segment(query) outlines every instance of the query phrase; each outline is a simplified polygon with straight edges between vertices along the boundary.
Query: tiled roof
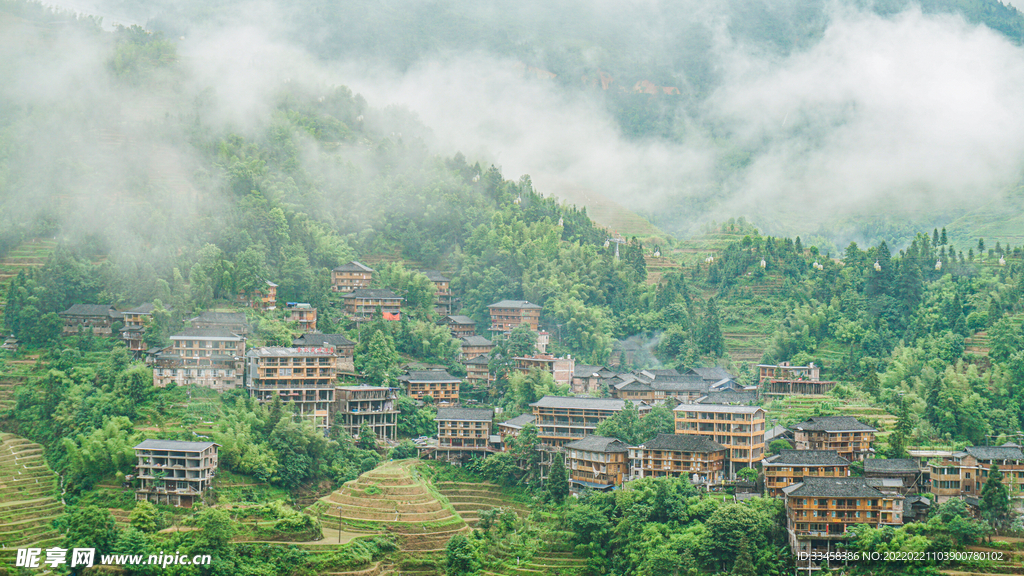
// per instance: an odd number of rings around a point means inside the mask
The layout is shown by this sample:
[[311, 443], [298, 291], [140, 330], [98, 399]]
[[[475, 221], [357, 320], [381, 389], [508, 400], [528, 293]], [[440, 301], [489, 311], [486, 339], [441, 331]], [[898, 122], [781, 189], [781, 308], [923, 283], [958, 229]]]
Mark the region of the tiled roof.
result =
[[155, 305], [152, 303], [144, 303], [136, 307], [125, 311], [125, 314], [151, 314], [155, 308]]
[[471, 318], [467, 316], [461, 315], [451, 315], [444, 317], [443, 321], [448, 324], [469, 325], [475, 325], [475, 321]]
[[445, 276], [441, 272], [434, 270], [425, 270], [420, 272], [426, 276], [427, 278], [433, 282], [448, 282], [451, 280]]
[[352, 299], [356, 298], [367, 299], [379, 299], [402, 300], [402, 298], [398, 296], [388, 289], [378, 289], [360, 288], [344, 295], [342, 299]]
[[164, 450], [194, 452], [201, 452], [212, 446], [220, 446], [212, 442], [195, 442], [147, 439], [133, 448], [137, 449]]
[[832, 432], [851, 431], [878, 431], [853, 417], [847, 416], [831, 416], [829, 417], [813, 417], [804, 422], [792, 425], [790, 429], [797, 430], [820, 431]]
[[469, 360], [463, 361], [463, 364], [470, 365], [468, 364], [477, 365], [488, 365], [490, 360], [489, 355], [481, 354]]
[[592, 435], [588, 435], [581, 439], [565, 445], [566, 449], [573, 449], [591, 452], [603, 452], [608, 453], [627, 452], [629, 447], [626, 443], [615, 438]]
[[967, 447], [964, 451], [981, 461], [1000, 460], [1020, 460], [1024, 459], [1024, 454], [1019, 446], [1011, 445], [1005, 446], [977, 446]]
[[900, 473], [919, 472], [920, 468], [917, 461], [913, 459], [893, 459], [869, 458], [864, 460], [864, 473], [872, 472], [881, 473]]
[[693, 368], [686, 372], [701, 376], [702, 379], [715, 382], [725, 379], [731, 379], [736, 377], [722, 367], [712, 367], [710, 368]]
[[534, 422], [536, 417], [531, 414], [524, 414], [506, 421], [499, 425], [516, 428], [521, 428], [526, 425]]
[[492, 409], [458, 408], [438, 408], [437, 415], [434, 420], [437, 421], [457, 420], [476, 421], [492, 421], [494, 413]]
[[592, 365], [575, 364], [573, 372], [573, 377], [584, 378], [588, 378], [593, 376], [606, 368], [602, 366]]
[[726, 450], [724, 446], [704, 436], [689, 434], [673, 434], [659, 433], [655, 438], [644, 443], [639, 447], [642, 448], [656, 450], [666, 450], [705, 453]]
[[746, 392], [727, 390], [729, 391], [709, 391], [707, 396], [700, 398], [696, 401], [699, 404], [732, 404], [753, 405], [757, 399], [757, 392]]
[[532, 309], [540, 309], [541, 307], [524, 300], [502, 300], [502, 301], [489, 305], [488, 308], [509, 308]]
[[491, 341], [485, 337], [477, 335], [460, 338], [461, 345], [466, 346], [490, 346], [494, 344]]
[[865, 478], [849, 478], [805, 477], [802, 482], [793, 485], [784, 489], [787, 496], [800, 497], [870, 498], [881, 498], [886, 495], [868, 484]]
[[60, 313], [59, 316], [85, 316], [96, 317], [100, 316], [105, 317], [120, 317], [123, 315], [110, 305], [96, 304], [74, 304], [68, 309]]
[[301, 351], [297, 348], [291, 347], [261, 347], [252, 349], [247, 352], [246, 356], [251, 358], [266, 357], [330, 357], [334, 355], [326, 352], [319, 352]]
[[325, 334], [317, 332], [311, 332], [302, 335], [292, 341], [293, 346], [322, 346], [325, 344], [339, 348], [353, 347], [355, 343], [342, 334]]
[[409, 382], [461, 382], [461, 379], [454, 377], [444, 370], [426, 370], [422, 371], [410, 371], [407, 375], [400, 378]]
[[677, 412], [681, 411], [696, 412], [721, 413], [747, 413], [752, 414], [764, 409], [757, 406], [738, 406], [728, 405], [706, 404], [697, 405], [687, 404], [681, 404], [673, 410]]
[[622, 410], [626, 401], [621, 399], [578, 397], [545, 396], [534, 403], [530, 404], [531, 407], [552, 408], [598, 409], [599, 410]]
[[172, 340], [176, 339], [195, 338], [218, 338], [234, 340], [242, 340], [240, 336], [224, 328], [188, 328], [180, 332], [171, 336]]
[[348, 263], [337, 267], [332, 270], [340, 272], [373, 272], [373, 269], [370, 268], [357, 261], [352, 261]]
[[844, 458], [840, 457], [835, 450], [781, 450], [779, 454], [765, 458], [763, 462], [766, 465], [797, 466], [847, 466], [851, 463]]
[[197, 322], [219, 324], [239, 324], [246, 325], [247, 321], [244, 313], [236, 312], [225, 312], [205, 311], [196, 317], [189, 320], [192, 322]]

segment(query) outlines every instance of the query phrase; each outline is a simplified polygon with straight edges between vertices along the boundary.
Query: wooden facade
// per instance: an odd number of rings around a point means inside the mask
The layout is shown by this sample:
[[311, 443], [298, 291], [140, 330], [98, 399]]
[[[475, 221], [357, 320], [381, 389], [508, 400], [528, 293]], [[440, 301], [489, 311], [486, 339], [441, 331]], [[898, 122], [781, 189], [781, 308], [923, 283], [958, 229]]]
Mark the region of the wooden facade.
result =
[[82, 333], [91, 329], [94, 335], [102, 337], [109, 337], [113, 335], [112, 326], [114, 322], [122, 320], [122, 313], [118, 311], [111, 305], [89, 304], [75, 304], [68, 309], [58, 314], [63, 324], [63, 331], [64, 335]]
[[251, 396], [261, 403], [269, 403], [279, 396], [285, 403], [292, 402], [297, 406], [301, 416], [312, 420], [315, 426], [326, 433], [330, 429], [332, 405], [335, 401], [336, 380], [338, 375], [337, 357], [333, 348], [327, 347], [289, 348], [281, 347], [264, 347], [248, 351], [249, 368], [247, 386]]
[[457, 315], [449, 315], [442, 318], [440, 322], [448, 327], [454, 338], [459, 339], [476, 335], [476, 325], [475, 321], [467, 316]]
[[871, 452], [871, 445], [875, 438], [876, 429], [862, 423], [855, 418], [846, 416], [834, 416], [830, 417], [814, 417], [790, 427], [794, 434], [795, 447], [799, 450], [834, 450], [842, 457], [852, 461], [863, 461]]
[[331, 275], [331, 284], [332, 290], [336, 292], [349, 293], [361, 288], [369, 288], [372, 280], [374, 270], [356, 261], [351, 262], [333, 269]]
[[629, 471], [629, 448], [626, 443], [614, 438], [593, 435], [589, 435], [581, 439], [565, 444], [565, 465], [569, 474], [570, 487], [574, 492], [586, 488], [598, 490], [607, 490], [621, 486]]
[[[623, 409], [626, 401], [617, 399], [546, 396], [531, 405], [541, 444], [553, 448], [561, 447], [568, 443], [594, 433], [598, 424]], [[650, 406], [641, 403], [638, 407], [641, 417], [650, 411]]]
[[726, 447], [704, 436], [659, 433], [657, 437], [639, 446], [630, 448], [630, 479], [669, 476], [696, 479], [696, 483], [711, 485], [721, 483], [725, 478]]
[[539, 320], [541, 307], [528, 301], [510, 300], [503, 300], [488, 306], [491, 323], [489, 330], [496, 333], [506, 333], [521, 325], [525, 325], [535, 332], [539, 331]]
[[438, 442], [434, 457], [452, 460], [464, 460], [475, 455], [485, 455], [493, 452], [490, 441], [493, 419], [493, 409], [439, 408], [436, 417]]
[[317, 329], [317, 309], [306, 303], [290, 302], [286, 304], [285, 313], [286, 311], [285, 321], [297, 323], [299, 329], [304, 332], [315, 332]]
[[387, 289], [373, 289], [359, 288], [345, 294], [344, 299], [346, 312], [351, 319], [357, 321], [371, 320], [379, 309], [383, 320], [400, 320], [401, 308], [403, 299]]
[[170, 337], [171, 345], [160, 352], [152, 362], [154, 385], [161, 388], [173, 383], [180, 385], [195, 385], [209, 388], [222, 392], [243, 386], [245, 346], [245, 338], [223, 329], [205, 328], [192, 328]]
[[951, 456], [933, 461], [929, 466], [931, 491], [940, 503], [954, 497], [980, 497], [983, 485], [987, 481], [992, 464], [997, 464], [1003, 476], [1003, 484], [1012, 492], [1024, 492], [1024, 454], [1019, 446], [1010, 444], [1001, 446], [973, 446], [957, 452], [953, 452]]
[[765, 413], [762, 408], [753, 406], [712, 405], [700, 404], [682, 404], [674, 409], [676, 433], [705, 436], [728, 448], [729, 474], [731, 479], [737, 470], [744, 467], [755, 467], [759, 465], [764, 453]]
[[435, 310], [438, 315], [444, 316], [452, 313], [452, 303], [453, 297], [450, 286], [450, 279], [438, 271], [429, 270], [421, 272], [435, 285]]
[[462, 380], [451, 375], [446, 370], [425, 370], [423, 371], [412, 371], [399, 379], [407, 385], [407, 392], [410, 397], [422, 401], [425, 397], [429, 396], [438, 404], [459, 402], [459, 393]]
[[765, 489], [770, 497], [783, 497], [783, 489], [800, 482], [809, 477], [820, 477], [843, 478], [849, 476], [849, 461], [839, 456], [834, 450], [782, 450], [779, 454], [765, 458], [761, 463], [765, 481]]

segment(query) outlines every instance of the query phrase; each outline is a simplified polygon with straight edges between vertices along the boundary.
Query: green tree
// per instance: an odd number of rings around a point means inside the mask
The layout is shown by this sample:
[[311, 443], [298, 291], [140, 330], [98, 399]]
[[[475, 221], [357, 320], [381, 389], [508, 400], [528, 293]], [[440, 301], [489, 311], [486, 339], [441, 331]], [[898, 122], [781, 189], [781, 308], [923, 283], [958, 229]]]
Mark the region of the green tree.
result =
[[564, 460], [560, 455], [556, 455], [553, 462], [548, 475], [547, 491], [550, 499], [556, 503], [561, 503], [569, 494], [569, 480], [567, 471], [564, 464]]
[[737, 476], [745, 480], [752, 482], [756, 482], [758, 477], [758, 471], [752, 468], [746, 467], [737, 471]]
[[450, 576], [461, 576], [474, 574], [479, 567], [479, 563], [476, 550], [473, 544], [462, 534], [457, 534], [448, 541], [445, 554], [445, 561], [446, 573]]
[[144, 533], [152, 533], [156, 532], [160, 524], [160, 517], [159, 513], [154, 505], [148, 501], [144, 500], [137, 502], [129, 516], [129, 520], [132, 527]]
[[364, 421], [360, 426], [359, 437], [357, 443], [357, 447], [363, 450], [375, 450], [377, 446], [377, 436], [367, 422]]
[[999, 530], [1006, 526], [1010, 517], [1010, 501], [1007, 487], [1003, 483], [1003, 475], [996, 464], [993, 464], [988, 472], [988, 476], [981, 491], [980, 508], [982, 516], [994, 529]]
[[706, 312], [700, 330], [698, 341], [698, 345], [702, 353], [707, 354], [713, 354], [717, 357], [723, 356], [725, 349], [724, 337], [722, 333], [718, 316], [717, 305], [713, 297], [708, 299], [706, 306]]
[[115, 521], [109, 510], [94, 505], [90, 505], [73, 510], [68, 519], [68, 527], [63, 546], [68, 549], [79, 548], [94, 548], [100, 551], [110, 550], [117, 537], [117, 531]]
[[793, 448], [792, 444], [788, 441], [783, 439], [777, 439], [772, 441], [769, 445], [769, 453], [773, 455], [778, 454], [783, 450], [788, 450]]
[[397, 382], [399, 357], [395, 349], [394, 339], [379, 329], [371, 337], [362, 365], [362, 369], [368, 380], [376, 385], [395, 387]]

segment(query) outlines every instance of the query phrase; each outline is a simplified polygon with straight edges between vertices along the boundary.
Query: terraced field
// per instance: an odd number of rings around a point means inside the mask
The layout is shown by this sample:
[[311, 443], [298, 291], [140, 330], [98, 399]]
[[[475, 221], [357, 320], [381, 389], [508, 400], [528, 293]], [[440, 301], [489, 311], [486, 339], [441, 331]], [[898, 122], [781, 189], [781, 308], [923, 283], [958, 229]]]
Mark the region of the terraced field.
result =
[[10, 251], [7, 255], [0, 259], [0, 312], [2, 312], [8, 291], [9, 280], [25, 269], [42, 266], [56, 247], [56, 241], [49, 239], [34, 239], [23, 243]]
[[0, 563], [13, 562], [16, 548], [29, 546], [45, 548], [57, 544], [61, 536], [52, 526], [53, 520], [63, 512], [63, 506], [58, 495], [57, 478], [45, 461], [42, 447], [27, 440], [11, 434], [0, 434], [0, 544], [3, 548], [0, 552]]
[[370, 534], [389, 533], [396, 535], [401, 552], [394, 557], [394, 564], [379, 563], [348, 572], [337, 572], [332, 574], [350, 576], [404, 575], [429, 576], [436, 574], [435, 562], [441, 558], [448, 540], [455, 534], [469, 531], [469, 527], [450, 504], [414, 469], [419, 460], [402, 460], [388, 463], [343, 485], [340, 489], [321, 499], [307, 510], [311, 513], [319, 514], [324, 527], [341, 527], [344, 531]]
[[875, 424], [879, 431], [878, 436], [884, 439], [895, 425], [896, 417], [881, 408], [872, 406], [862, 399], [839, 400], [830, 396], [808, 395], [794, 395], [775, 400], [765, 405], [768, 422], [772, 425], [772, 420], [778, 420], [777, 424], [787, 426], [814, 416], [816, 408], [821, 407], [820, 415], [825, 416], [839, 415], [856, 417], [864, 423]]
[[488, 549], [484, 562], [484, 566], [479, 573], [488, 576], [575, 576], [583, 573], [587, 563], [585, 559], [573, 556], [570, 543], [572, 532], [551, 531], [542, 533], [540, 537], [522, 540], [516, 534], [511, 538], [501, 540]]
[[451, 482], [445, 481], [435, 483], [435, 487], [443, 494], [466, 523], [475, 527], [479, 519], [479, 515], [481, 511], [497, 508], [510, 509], [522, 518], [529, 514], [527, 505], [510, 501], [499, 486], [489, 483]]

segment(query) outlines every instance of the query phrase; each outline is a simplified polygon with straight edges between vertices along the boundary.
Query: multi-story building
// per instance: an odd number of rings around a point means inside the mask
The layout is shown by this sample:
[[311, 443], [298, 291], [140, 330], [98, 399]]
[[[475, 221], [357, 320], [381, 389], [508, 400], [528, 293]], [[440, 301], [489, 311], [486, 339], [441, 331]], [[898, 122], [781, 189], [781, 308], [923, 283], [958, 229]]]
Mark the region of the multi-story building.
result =
[[449, 315], [442, 318], [440, 322], [449, 328], [454, 338], [459, 339], [476, 335], [476, 323], [472, 318], [462, 315]]
[[726, 447], [730, 452], [727, 454], [730, 478], [734, 477], [737, 470], [744, 467], [755, 467], [759, 465], [764, 453], [765, 413], [762, 408], [755, 406], [684, 404], [674, 409], [676, 433], [705, 436]]
[[156, 307], [151, 303], [146, 303], [123, 312], [123, 327], [121, 330], [121, 337], [125, 342], [128, 349], [137, 358], [143, 354], [147, 348], [143, 340], [147, 328], [151, 323], [153, 319], [153, 311]]
[[771, 379], [802, 380], [809, 380], [813, 381], [820, 380], [820, 367], [816, 366], [812, 362], [807, 366], [792, 366], [787, 362], [782, 362], [777, 365], [758, 365], [759, 373], [758, 381], [761, 382]]
[[452, 313], [452, 293], [450, 289], [450, 279], [445, 276], [438, 271], [430, 270], [421, 272], [435, 285], [435, 311], [440, 315], [447, 315]]
[[474, 335], [460, 338], [461, 358], [466, 359], [471, 359], [481, 355], [488, 356], [494, 347], [494, 343], [482, 336], [478, 336]]
[[823, 477], [840, 478], [849, 476], [849, 461], [841, 457], [834, 450], [781, 450], [779, 454], [762, 459], [762, 468], [765, 480], [765, 487], [770, 497], [783, 497], [783, 489], [789, 486], [800, 482], [809, 477]]
[[788, 362], [784, 362], [779, 365], [758, 365], [759, 371], [759, 384], [762, 394], [779, 396], [799, 394], [804, 395], [820, 395], [827, 394], [836, 386], [837, 382], [820, 380], [820, 368], [811, 363], [807, 366], [790, 366]]
[[503, 450], [507, 450], [508, 445], [507, 443], [509, 439], [519, 436], [525, 426], [534, 423], [535, 417], [531, 414], [524, 414], [498, 424], [498, 429], [502, 444]]
[[617, 375], [617, 373], [603, 366], [593, 365], [576, 364], [574, 368], [571, 386], [571, 389], [574, 394], [590, 394], [599, 392], [603, 381], [611, 378]]
[[629, 445], [615, 438], [587, 434], [584, 438], [565, 444], [565, 465], [569, 473], [570, 488], [574, 493], [584, 488], [606, 491], [621, 485], [629, 472]]
[[265, 280], [262, 288], [250, 295], [243, 293], [239, 294], [237, 300], [241, 303], [255, 309], [266, 310], [275, 310], [278, 284]]
[[247, 353], [249, 364], [247, 384], [250, 395], [260, 402], [265, 403], [273, 401], [276, 396], [285, 402], [295, 403], [301, 416], [312, 419], [315, 426], [325, 432], [329, 430], [331, 423], [330, 418], [332, 405], [335, 401], [335, 391], [337, 375], [337, 357], [332, 347], [304, 347], [298, 348], [276, 347], [264, 347], [251, 350]]
[[341, 426], [353, 439], [358, 437], [361, 427], [365, 423], [370, 427], [379, 439], [396, 440], [398, 410], [396, 390], [388, 387], [362, 386], [344, 386], [335, 388], [336, 398], [332, 426]]
[[538, 354], [531, 356], [514, 358], [514, 369], [520, 372], [527, 373], [534, 369], [549, 373], [557, 384], [567, 385], [571, 385], [575, 361], [572, 357], [557, 358], [549, 354]]
[[688, 374], [662, 374], [644, 370], [620, 374], [607, 381], [610, 395], [617, 398], [650, 402], [658, 402], [667, 399], [674, 399], [680, 402], [690, 403], [708, 394], [710, 385], [698, 375]]
[[842, 457], [852, 461], [862, 461], [872, 452], [871, 444], [874, 440], [877, 430], [849, 416], [831, 416], [827, 417], [813, 417], [806, 421], [790, 426], [794, 433], [795, 449], [800, 450], [834, 450]]
[[446, 460], [463, 460], [474, 455], [485, 455], [494, 451], [491, 445], [491, 433], [493, 417], [493, 410], [487, 409], [447, 408], [438, 408], [436, 419], [438, 442], [434, 457], [439, 459], [443, 453]]
[[503, 300], [488, 306], [491, 322], [490, 331], [500, 334], [509, 332], [520, 325], [525, 325], [535, 332], [539, 331], [539, 321], [541, 306], [526, 301], [514, 300]]
[[321, 347], [325, 348], [334, 347], [339, 373], [354, 374], [354, 351], [355, 343], [342, 334], [325, 334], [317, 332], [310, 332], [292, 340], [292, 347]]
[[93, 304], [74, 304], [68, 309], [58, 314], [63, 323], [63, 334], [83, 333], [91, 329], [94, 335], [104, 337], [109, 337], [113, 336], [112, 327], [114, 322], [122, 320], [122, 313], [118, 311], [111, 305]]
[[475, 386], [482, 387], [489, 387], [493, 380], [489, 370], [489, 364], [490, 360], [489, 356], [481, 355], [462, 362], [466, 370], [466, 382]]
[[288, 302], [286, 305], [286, 315], [285, 320], [288, 322], [296, 322], [300, 330], [304, 332], [315, 332], [317, 328], [317, 309], [312, 307], [309, 303]]
[[218, 466], [218, 444], [211, 442], [190, 442], [149, 439], [133, 447], [137, 458], [136, 476], [140, 483], [136, 493], [136, 500], [147, 500], [154, 503], [184, 507], [191, 507], [210, 486]]
[[160, 352], [153, 361], [153, 372], [154, 385], [161, 388], [173, 383], [180, 385], [196, 385], [210, 388], [221, 392], [241, 387], [243, 383], [245, 347], [245, 339], [239, 335], [223, 329], [211, 328], [191, 328], [170, 337], [171, 345]]
[[931, 491], [941, 503], [951, 498], [964, 496], [980, 497], [984, 483], [988, 478], [992, 464], [998, 465], [1003, 477], [1003, 483], [1010, 491], [1019, 493], [1024, 491], [1024, 454], [1019, 446], [1012, 444], [999, 446], [972, 446], [929, 464]]
[[228, 331], [243, 337], [247, 336], [250, 331], [250, 327], [244, 313], [238, 312], [227, 312], [205, 311], [198, 316], [189, 320], [191, 327], [203, 329], [220, 329]]
[[925, 491], [926, 479], [917, 460], [913, 459], [894, 459], [866, 458], [864, 462], [863, 474], [865, 478], [888, 479], [897, 479], [901, 482], [899, 489], [903, 495]]
[[[577, 439], [593, 434], [599, 423], [619, 412], [623, 409], [627, 401], [618, 399], [546, 396], [531, 405], [535, 419], [534, 423], [538, 428], [538, 435], [542, 444], [551, 448], [557, 448]], [[642, 417], [650, 411], [650, 406], [640, 402], [637, 407]]]
[[[834, 552], [837, 543], [847, 540], [849, 527], [856, 524], [867, 524], [874, 527], [881, 525], [901, 525], [903, 521], [904, 496], [897, 494], [885, 494], [873, 487], [863, 478], [827, 478], [809, 477], [798, 483], [783, 489], [786, 503], [787, 527], [793, 555]], [[797, 560], [797, 568], [802, 571], [811, 572], [819, 570], [828, 563], [811, 560]]]
[[724, 479], [727, 448], [704, 436], [659, 433], [655, 438], [629, 450], [630, 454], [630, 480], [647, 477], [684, 476], [696, 480], [696, 483], [711, 485], [721, 483]]
[[421, 371], [412, 371], [398, 379], [407, 385], [407, 391], [410, 397], [422, 401], [425, 397], [429, 396], [438, 404], [454, 403], [459, 401], [459, 394], [461, 379], [452, 376], [445, 370], [425, 370]]
[[352, 261], [332, 270], [331, 281], [333, 291], [347, 293], [362, 288], [369, 288], [372, 280], [374, 270], [356, 261]]
[[401, 307], [403, 299], [387, 289], [378, 289], [358, 288], [343, 295], [346, 312], [351, 319], [358, 321], [371, 320], [379, 309], [383, 320], [400, 320]]

